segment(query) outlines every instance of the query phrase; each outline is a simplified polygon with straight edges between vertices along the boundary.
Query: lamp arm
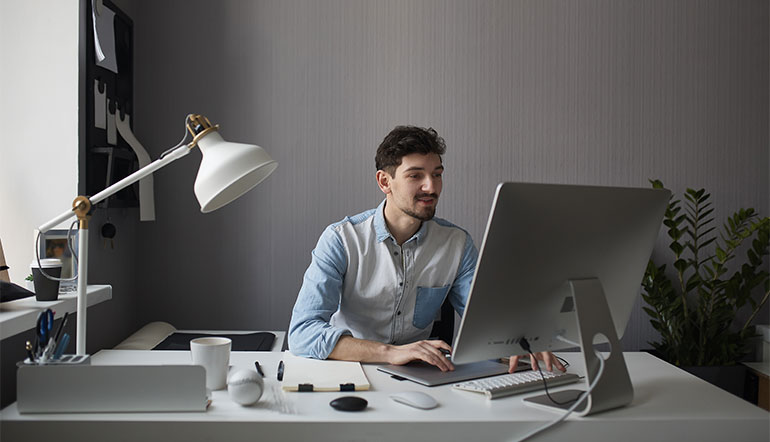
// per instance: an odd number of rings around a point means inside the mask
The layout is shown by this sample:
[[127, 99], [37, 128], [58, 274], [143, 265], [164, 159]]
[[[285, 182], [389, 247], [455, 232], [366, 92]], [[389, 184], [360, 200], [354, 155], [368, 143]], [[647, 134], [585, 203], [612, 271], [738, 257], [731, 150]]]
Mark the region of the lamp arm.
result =
[[[94, 195], [87, 199], [94, 205], [154, 172], [172, 162], [187, 155], [191, 150], [190, 145], [182, 145], [151, 163]], [[75, 207], [65, 212], [42, 225], [38, 229], [42, 234], [55, 227], [64, 221], [76, 216]]]

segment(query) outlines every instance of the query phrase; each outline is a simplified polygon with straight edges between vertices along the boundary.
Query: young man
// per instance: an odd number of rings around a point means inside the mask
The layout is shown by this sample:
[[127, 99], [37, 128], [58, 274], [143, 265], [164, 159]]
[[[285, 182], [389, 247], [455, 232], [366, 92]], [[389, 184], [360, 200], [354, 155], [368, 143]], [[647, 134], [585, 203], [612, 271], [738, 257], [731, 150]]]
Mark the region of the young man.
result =
[[[328, 226], [319, 239], [294, 307], [289, 330], [289, 348], [295, 354], [306, 357], [397, 364], [405, 364], [414, 360], [421, 360], [436, 366], [444, 372], [454, 368], [441, 350], [451, 351], [449, 344], [439, 340], [427, 340], [443, 301], [447, 298], [458, 313], [462, 315], [470, 289], [478, 253], [469, 234], [457, 226], [434, 216], [442, 186], [444, 169], [441, 156], [445, 153], [444, 141], [434, 130], [410, 126], [398, 126], [386, 136], [376, 152], [376, 182], [386, 198], [378, 207]], [[537, 356], [544, 360], [548, 371], [553, 365], [564, 371], [562, 364], [548, 352]], [[511, 372], [520, 358], [512, 357], [510, 364]]]

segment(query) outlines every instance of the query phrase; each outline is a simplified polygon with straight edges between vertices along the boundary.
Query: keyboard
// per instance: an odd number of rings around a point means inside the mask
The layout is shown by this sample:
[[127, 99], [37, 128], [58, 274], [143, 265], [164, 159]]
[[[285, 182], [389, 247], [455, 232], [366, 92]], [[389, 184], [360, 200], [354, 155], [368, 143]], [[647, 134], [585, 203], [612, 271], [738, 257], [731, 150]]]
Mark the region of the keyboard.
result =
[[488, 398], [493, 399], [506, 396], [544, 389], [543, 378], [545, 379], [548, 387], [554, 387], [575, 382], [579, 380], [579, 376], [573, 373], [551, 372], [543, 371], [543, 377], [536, 371], [527, 370], [510, 374], [506, 374], [456, 383], [451, 386], [456, 389], [485, 394]]

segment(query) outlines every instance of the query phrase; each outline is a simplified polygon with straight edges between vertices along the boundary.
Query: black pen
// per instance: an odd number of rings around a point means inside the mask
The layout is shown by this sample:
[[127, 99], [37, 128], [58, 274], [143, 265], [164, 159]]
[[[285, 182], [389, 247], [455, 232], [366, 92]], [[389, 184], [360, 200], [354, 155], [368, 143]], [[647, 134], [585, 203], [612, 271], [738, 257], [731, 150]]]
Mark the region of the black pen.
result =
[[277, 373], [277, 380], [281, 381], [283, 380], [284, 372], [284, 362], [281, 360], [279, 363]]
[[255, 361], [255, 366], [258, 373], [263, 377], [265, 376], [258, 361]]
[[59, 327], [56, 332], [54, 339], [57, 343], [59, 342], [62, 332], [66, 324], [68, 318], [69, 312], [65, 312]]

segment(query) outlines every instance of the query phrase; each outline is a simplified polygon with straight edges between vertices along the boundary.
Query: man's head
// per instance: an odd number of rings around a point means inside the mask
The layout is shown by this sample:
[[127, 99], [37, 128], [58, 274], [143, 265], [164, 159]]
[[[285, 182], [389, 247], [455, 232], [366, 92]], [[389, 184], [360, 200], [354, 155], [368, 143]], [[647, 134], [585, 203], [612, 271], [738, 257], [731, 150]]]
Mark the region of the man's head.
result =
[[431, 128], [427, 129], [411, 126], [397, 126], [385, 138], [378, 148], [376, 156], [377, 178], [379, 187], [387, 196], [389, 205], [404, 214], [422, 221], [430, 220], [434, 216], [438, 199], [442, 189], [442, 175], [444, 170], [441, 158], [446, 149], [443, 139]]

